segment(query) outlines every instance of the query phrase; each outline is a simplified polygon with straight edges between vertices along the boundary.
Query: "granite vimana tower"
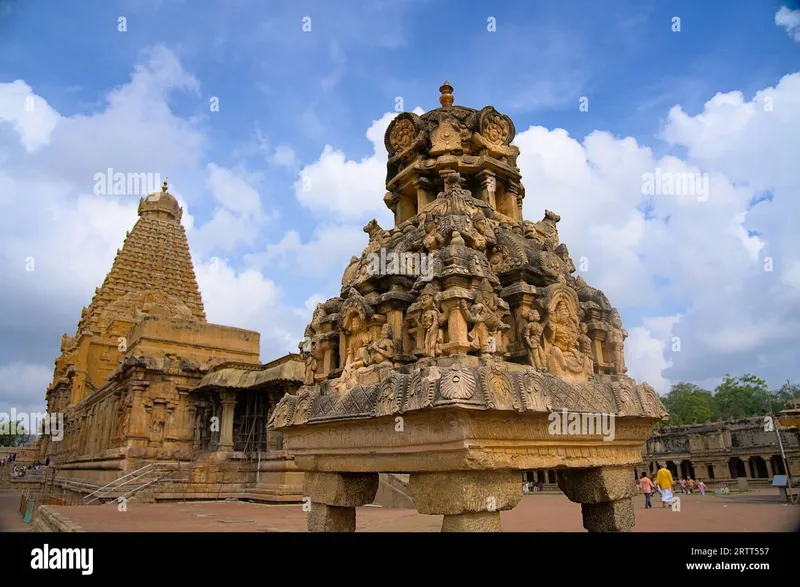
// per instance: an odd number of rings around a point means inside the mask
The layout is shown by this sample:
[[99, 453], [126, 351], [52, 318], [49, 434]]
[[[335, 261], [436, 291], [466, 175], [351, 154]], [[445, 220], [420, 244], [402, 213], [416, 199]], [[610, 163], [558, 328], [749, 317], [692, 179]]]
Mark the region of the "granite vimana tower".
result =
[[[139, 200], [138, 220], [118, 251], [112, 267], [87, 308], [82, 311], [75, 336], [62, 335], [61, 355], [56, 359], [53, 380], [46, 393], [48, 412], [64, 414], [65, 426], [61, 440], [43, 434], [39, 454], [50, 457], [58, 467], [57, 484], [78, 494], [90, 492], [153, 463], [172, 469], [193, 463], [190, 476], [182, 479], [181, 498], [220, 496], [217, 474], [228, 468], [228, 483], [248, 481], [257, 474], [231, 462], [233, 456], [243, 459], [241, 451], [256, 450], [253, 446], [235, 447], [234, 420], [242, 419], [244, 404], [254, 404], [252, 393], [273, 394], [272, 408], [288, 388], [269, 389], [274, 374], [290, 383], [293, 377], [284, 373], [292, 361], [279, 360], [280, 365], [261, 365], [259, 358], [259, 336], [258, 332], [207, 323], [185, 232], [181, 224], [182, 210], [164, 182], [162, 190]], [[258, 403], [264, 411], [262, 428], [266, 434], [267, 400]], [[123, 495], [135, 485], [129, 483], [109, 495]], [[294, 362], [300, 368], [295, 388], [301, 383], [302, 363]], [[265, 460], [270, 447], [260, 447]]]
[[[583, 504], [584, 526], [591, 531], [624, 531], [633, 527], [633, 467], [639, 463], [654, 422], [668, 415], [653, 388], [626, 376], [623, 346], [626, 335], [619, 316], [604, 294], [573, 275], [575, 267], [557, 232], [558, 215], [547, 210], [539, 223], [522, 219], [523, 188], [512, 120], [489, 105], [481, 110], [454, 105], [453, 88], [446, 82], [440, 89], [440, 107], [423, 114], [400, 113], [384, 134], [388, 156], [385, 201], [394, 214], [395, 226], [386, 231], [373, 220], [364, 227], [370, 242], [359, 258], [354, 256], [343, 275], [340, 295], [318, 305], [300, 347], [306, 363], [305, 384], [296, 395], [285, 395], [271, 416], [270, 428], [283, 431], [284, 447], [305, 474], [305, 495], [311, 498], [310, 531], [355, 531], [355, 507], [373, 502], [379, 473], [409, 474], [414, 503], [421, 513], [444, 515], [443, 531], [500, 531], [500, 511], [513, 508], [522, 497], [520, 470], [558, 469], [560, 489], [572, 500]], [[614, 415], [615, 430], [611, 439], [594, 429], [553, 434], [548, 415], [565, 411]], [[433, 272], [376, 268], [376, 257], [412, 263], [430, 258]]]

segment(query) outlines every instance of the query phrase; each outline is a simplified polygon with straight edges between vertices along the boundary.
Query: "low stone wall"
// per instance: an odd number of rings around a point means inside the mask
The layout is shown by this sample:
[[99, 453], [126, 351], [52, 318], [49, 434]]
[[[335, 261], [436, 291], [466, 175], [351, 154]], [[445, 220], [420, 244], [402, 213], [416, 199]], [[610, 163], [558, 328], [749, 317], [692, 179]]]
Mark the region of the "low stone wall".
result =
[[34, 532], [85, 532], [82, 528], [68, 518], [58, 513], [48, 506], [44, 505], [38, 507], [32, 523], [32, 528]]

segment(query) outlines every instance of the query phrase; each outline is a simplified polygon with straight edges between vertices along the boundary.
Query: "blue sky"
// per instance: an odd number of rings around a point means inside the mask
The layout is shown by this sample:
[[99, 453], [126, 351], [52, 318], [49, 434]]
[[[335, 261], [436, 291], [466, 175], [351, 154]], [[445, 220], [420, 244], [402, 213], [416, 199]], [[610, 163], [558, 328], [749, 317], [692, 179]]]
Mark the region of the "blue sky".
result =
[[[478, 108], [491, 104], [514, 119], [522, 154], [527, 216], [537, 221], [547, 206], [559, 213], [573, 258], [588, 255], [598, 268], [586, 280], [606, 289], [631, 334], [627, 351], [634, 376], [659, 379], [661, 391], [679, 379], [711, 384], [729, 371], [759, 370], [773, 384], [800, 374], [788, 355], [800, 345], [796, 335], [777, 333], [772, 342], [763, 333], [789, 324], [780, 313], [759, 318], [758, 308], [777, 304], [788, 313], [800, 278], [791, 249], [797, 243], [781, 220], [793, 209], [785, 194], [795, 187], [785, 154], [797, 145], [797, 117], [779, 109], [781, 124], [741, 119], [767, 90], [793, 105], [800, 53], [793, 2], [591, 1], [478, 2], [417, 0], [316, 2], [146, 0], [20, 1], [0, 1], [0, 83], [9, 96], [38, 95], [47, 112], [36, 124], [13, 113], [16, 97], [0, 102], [1, 212], [17, 211], [16, 221], [6, 220], [8, 290], [4, 302], [15, 315], [0, 324], [6, 342], [26, 332], [26, 342], [1, 345], [0, 369], [30, 373], [17, 387], [34, 389], [50, 376], [62, 331], [70, 333], [135, 218], [136, 197], [87, 206], [94, 171], [154, 172], [167, 177], [191, 217], [188, 234], [210, 320], [260, 330], [264, 361], [294, 349], [315, 300], [338, 295], [338, 280], [351, 254], [359, 254], [367, 239], [359, 229], [375, 215], [390, 218], [382, 206], [382, 133], [400, 97], [405, 110], [437, 108], [438, 87], [447, 78], [455, 88], [456, 103]], [[684, 218], [669, 204], [613, 199], [642, 176], [625, 170], [669, 155], [687, 168], [717, 174], [724, 185], [720, 208]], [[95, 249], [86, 259], [59, 258], [56, 221], [42, 212], [56, 208], [80, 224], [68, 239]], [[727, 325], [736, 316], [746, 316], [741, 336], [758, 344], [719, 344], [706, 341], [708, 331], [730, 336]], [[44, 259], [35, 277], [20, 275], [12, 255], [29, 248]], [[713, 236], [731, 223], [756, 237], [728, 243]], [[315, 175], [314, 193], [304, 199], [295, 185], [310, 168]], [[781, 270], [766, 278], [757, 268], [770, 250]], [[691, 356], [669, 354], [673, 335], [696, 349]], [[713, 292], [734, 296], [714, 320]], [[755, 278], [767, 298], [754, 301], [743, 293]], [[749, 209], [740, 205], [766, 190], [776, 196]], [[23, 137], [37, 128], [43, 145], [25, 149]], [[775, 154], [754, 150], [753, 136], [768, 141]], [[217, 257], [225, 275], [210, 276], [204, 268]], [[29, 193], [33, 206], [24, 207], [11, 195], [19, 190]], [[83, 263], [61, 287], [68, 263]], [[711, 100], [741, 91], [742, 101]], [[578, 110], [580, 97], [589, 98], [589, 112]], [[219, 112], [209, 110], [210, 98], [219, 98]], [[311, 17], [311, 32], [303, 32], [303, 18]], [[673, 32], [673, 17], [680, 17], [680, 32]], [[744, 165], [764, 156], [765, 165]], [[491, 16], [497, 30], [486, 30]]]

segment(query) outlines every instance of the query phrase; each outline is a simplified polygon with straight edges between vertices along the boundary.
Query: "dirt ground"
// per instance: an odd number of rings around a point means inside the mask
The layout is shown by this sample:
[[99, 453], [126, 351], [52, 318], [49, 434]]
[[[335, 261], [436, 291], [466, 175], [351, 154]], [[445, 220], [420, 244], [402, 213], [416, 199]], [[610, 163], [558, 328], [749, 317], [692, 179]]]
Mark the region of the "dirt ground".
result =
[[[119, 511], [116, 504], [81, 506], [51, 506], [59, 513], [86, 531], [114, 532], [119, 531], [246, 532], [271, 531], [306, 532], [306, 514], [300, 505], [269, 505], [239, 502], [189, 502], [160, 504], [127, 504], [127, 511]], [[779, 501], [775, 491], [761, 490], [745, 494], [713, 495], [682, 495], [681, 512], [662, 507], [656, 496], [653, 509], [644, 510], [644, 496], [635, 497], [636, 532], [680, 532], [793, 531], [800, 521], [800, 506], [785, 506]], [[580, 505], [571, 502], [561, 494], [525, 495], [515, 510], [501, 512], [503, 530], [509, 532], [586, 532], [582, 525]], [[443, 517], [419, 514], [415, 511], [362, 506], [357, 512], [357, 531], [378, 532], [439, 532]], [[19, 512], [20, 495], [13, 493], [0, 493], [0, 529], [7, 531], [30, 531], [30, 526], [22, 521]]]

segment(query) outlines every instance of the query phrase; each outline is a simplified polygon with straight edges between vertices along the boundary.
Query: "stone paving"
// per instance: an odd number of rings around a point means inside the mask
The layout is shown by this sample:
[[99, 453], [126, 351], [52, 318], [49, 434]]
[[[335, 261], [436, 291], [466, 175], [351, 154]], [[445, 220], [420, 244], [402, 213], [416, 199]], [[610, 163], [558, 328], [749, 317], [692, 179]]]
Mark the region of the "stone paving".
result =
[[[269, 505], [239, 502], [190, 502], [167, 504], [127, 504], [127, 511], [119, 512], [115, 503], [99, 506], [50, 506], [55, 510], [87, 531], [155, 531], [211, 532], [306, 531], [306, 514], [300, 505]], [[643, 495], [635, 498], [636, 532], [759, 531], [793, 531], [800, 522], [800, 506], [783, 506], [771, 490], [739, 495], [718, 496], [682, 495], [681, 512], [661, 507], [660, 499], [654, 498], [654, 508], [645, 511]], [[579, 505], [568, 501], [564, 495], [557, 494], [526, 495], [515, 509], [501, 514], [503, 529], [509, 532], [584, 532]], [[423, 515], [414, 511], [363, 506], [357, 510], [357, 531], [384, 532], [439, 532], [443, 517]], [[18, 511], [19, 494], [0, 494], [0, 528], [10, 531], [24, 531], [30, 527], [21, 521]]]

